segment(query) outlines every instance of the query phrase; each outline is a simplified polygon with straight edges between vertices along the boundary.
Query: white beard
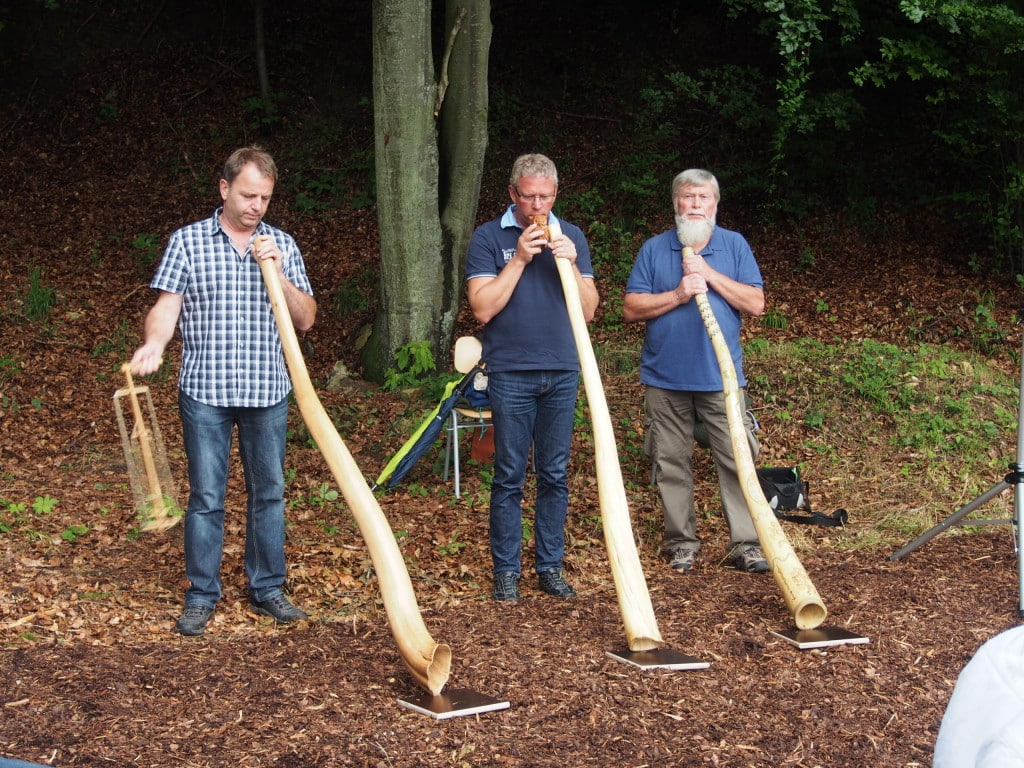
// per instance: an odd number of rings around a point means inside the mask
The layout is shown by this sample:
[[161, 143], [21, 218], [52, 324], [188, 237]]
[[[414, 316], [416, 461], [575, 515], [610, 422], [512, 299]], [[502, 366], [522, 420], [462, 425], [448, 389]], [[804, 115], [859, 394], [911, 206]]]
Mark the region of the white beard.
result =
[[701, 220], [694, 220], [685, 216], [675, 215], [677, 235], [682, 245], [703, 245], [710, 240], [715, 224], [715, 218], [705, 218]]

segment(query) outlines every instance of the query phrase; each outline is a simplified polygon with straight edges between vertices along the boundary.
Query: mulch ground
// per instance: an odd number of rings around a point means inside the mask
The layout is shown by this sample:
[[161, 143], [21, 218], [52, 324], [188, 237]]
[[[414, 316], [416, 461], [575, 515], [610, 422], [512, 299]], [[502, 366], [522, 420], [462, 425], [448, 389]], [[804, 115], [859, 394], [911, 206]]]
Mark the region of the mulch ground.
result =
[[[0, 754], [58, 765], [222, 766], [422, 766], [427, 765], [594, 766], [928, 766], [937, 727], [958, 671], [985, 639], [1016, 624], [1018, 597], [1012, 540], [1007, 529], [986, 535], [943, 535], [898, 563], [877, 552], [811, 554], [802, 558], [831, 614], [828, 622], [868, 638], [870, 643], [801, 651], [771, 633], [793, 626], [771, 577], [742, 574], [705, 560], [696, 573], [680, 578], [663, 565], [647, 571], [660, 631], [670, 647], [711, 666], [687, 671], [641, 669], [606, 656], [626, 646], [613, 586], [603, 572], [569, 573], [582, 592], [577, 600], [559, 601], [540, 594], [527, 579], [521, 602], [496, 605], [483, 588], [423, 614], [431, 635], [452, 646], [453, 666], [448, 689], [474, 691], [510, 705], [503, 710], [439, 721], [399, 705], [421, 695], [405, 671], [381, 611], [339, 615], [337, 600], [304, 594], [299, 601], [314, 613], [310, 622], [280, 629], [247, 613], [240, 590], [225, 602], [205, 637], [190, 640], [169, 634], [179, 598], [125, 566], [86, 577], [87, 563], [35, 564], [37, 579], [44, 583], [69, 570], [98, 587], [120, 584], [119, 598], [45, 601], [20, 627], [47, 639], [17, 647], [14, 612], [5, 600], [4, 636]], [[152, 555], [152, 541], [138, 540], [119, 553], [130, 563]], [[179, 563], [176, 543], [166, 557], [166, 581], [173, 584]], [[417, 590], [426, 595], [431, 589], [429, 570], [415, 576]]]

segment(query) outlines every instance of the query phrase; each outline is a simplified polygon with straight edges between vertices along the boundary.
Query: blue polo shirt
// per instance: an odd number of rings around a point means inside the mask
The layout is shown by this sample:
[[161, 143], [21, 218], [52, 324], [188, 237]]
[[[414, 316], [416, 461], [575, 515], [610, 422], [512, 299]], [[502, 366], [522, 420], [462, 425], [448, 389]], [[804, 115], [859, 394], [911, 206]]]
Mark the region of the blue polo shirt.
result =
[[[182, 340], [182, 362], [178, 387], [189, 397], [215, 407], [265, 407], [281, 401], [292, 390], [275, 319], [258, 262], [252, 257], [251, 245], [240, 255], [219, 222], [220, 208], [209, 218], [186, 226], [173, 233], [149, 287], [184, 296], [178, 325]], [[294, 237], [261, 221], [253, 236], [270, 236], [283, 253], [283, 273], [298, 289], [313, 295], [302, 257]]]
[[[485, 325], [483, 335], [483, 357], [489, 370], [496, 372], [523, 370], [579, 370], [578, 357], [561, 282], [552, 252], [545, 247], [524, 270], [522, 276], [505, 308]], [[466, 278], [495, 277], [513, 257], [523, 229], [514, 218], [514, 206], [510, 206], [503, 215], [478, 227], [471, 238], [466, 265]], [[563, 233], [574, 242], [577, 253], [576, 265], [584, 277], [593, 278], [590, 250], [582, 231], [577, 227], [550, 214], [550, 218], [559, 223]]]
[[[692, 300], [646, 322], [646, 333], [641, 358], [641, 382], [658, 388], [681, 391], [719, 391], [723, 389], [720, 368], [696, 302]], [[651, 238], [641, 247], [626, 286], [626, 293], [656, 294], [676, 289], [682, 278], [682, 246], [674, 229]], [[740, 283], [763, 288], [763, 279], [749, 244], [739, 233], [716, 226], [709, 242], [701, 254], [712, 268]], [[710, 288], [707, 297], [729, 348], [740, 387], [745, 386], [740, 339], [741, 314]]]

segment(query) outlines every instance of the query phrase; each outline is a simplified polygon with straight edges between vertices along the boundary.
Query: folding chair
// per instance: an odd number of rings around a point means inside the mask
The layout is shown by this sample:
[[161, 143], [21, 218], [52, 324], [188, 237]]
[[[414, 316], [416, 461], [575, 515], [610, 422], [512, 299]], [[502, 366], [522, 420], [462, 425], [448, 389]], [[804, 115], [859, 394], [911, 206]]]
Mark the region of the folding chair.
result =
[[[458, 404], [451, 412], [446, 430], [445, 462], [443, 478], [447, 481], [449, 474], [449, 465], [453, 467], [455, 497], [460, 497], [460, 444], [459, 435], [460, 431], [479, 429], [482, 433], [492, 427], [492, 413], [489, 406], [474, 407], [466, 403]], [[454, 367], [458, 373], [469, 374], [480, 360], [482, 349], [481, 342], [476, 337], [464, 336], [457, 340], [454, 349]]]

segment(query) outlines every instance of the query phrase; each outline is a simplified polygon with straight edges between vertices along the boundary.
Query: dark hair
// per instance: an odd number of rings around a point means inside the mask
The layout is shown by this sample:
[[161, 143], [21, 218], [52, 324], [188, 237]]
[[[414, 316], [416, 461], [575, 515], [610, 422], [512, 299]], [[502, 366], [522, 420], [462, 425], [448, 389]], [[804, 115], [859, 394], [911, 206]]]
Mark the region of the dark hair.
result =
[[269, 178], [276, 183], [277, 177], [277, 170], [275, 162], [269, 153], [257, 145], [253, 145], [235, 150], [226, 161], [223, 171], [223, 177], [230, 185], [247, 164], [253, 163], [261, 174]]

